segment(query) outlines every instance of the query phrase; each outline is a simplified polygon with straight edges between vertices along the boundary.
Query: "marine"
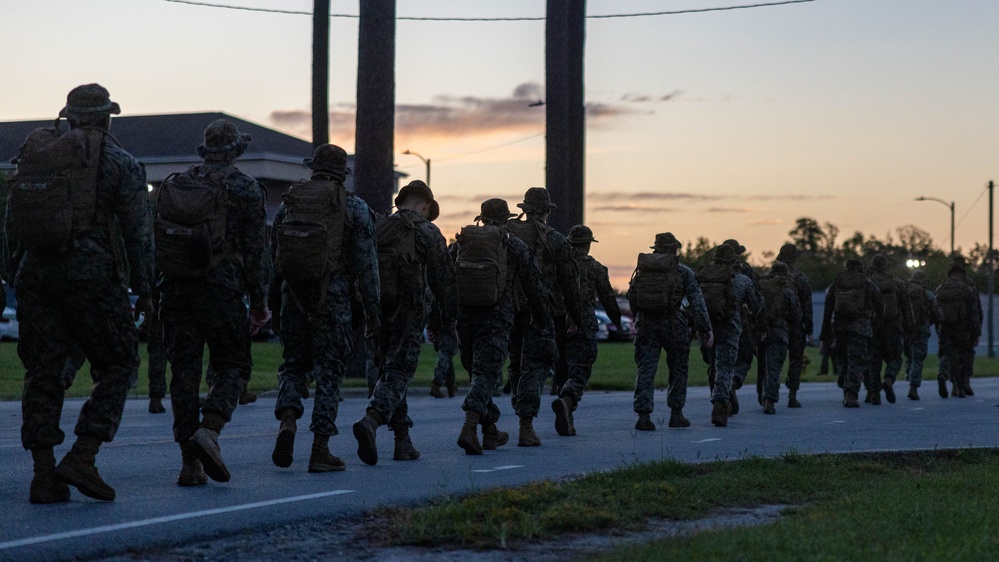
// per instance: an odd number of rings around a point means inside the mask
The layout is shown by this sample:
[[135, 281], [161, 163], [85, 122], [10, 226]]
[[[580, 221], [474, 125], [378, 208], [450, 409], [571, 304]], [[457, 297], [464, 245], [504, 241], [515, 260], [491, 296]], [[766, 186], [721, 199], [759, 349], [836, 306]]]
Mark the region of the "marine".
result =
[[905, 335], [904, 350], [906, 361], [905, 372], [909, 387], [908, 398], [912, 400], [919, 400], [918, 388], [921, 386], [924, 360], [927, 356], [928, 341], [931, 334], [931, 326], [939, 326], [941, 315], [935, 293], [928, 288], [928, 280], [925, 272], [917, 268], [912, 274], [907, 284], [907, 290], [913, 318], [912, 330]]
[[764, 373], [762, 392], [763, 414], [775, 414], [775, 404], [779, 402], [780, 376], [787, 354], [790, 326], [800, 324], [801, 310], [795, 290], [796, 284], [790, 276], [790, 271], [785, 263], [775, 261], [768, 275], [763, 278], [760, 283], [764, 301], [764, 310], [759, 328], [760, 340], [758, 357]]
[[[893, 386], [902, 366], [903, 336], [913, 330], [912, 312], [908, 291], [904, 282], [890, 275], [890, 262], [885, 254], [876, 254], [872, 259], [868, 274], [878, 287], [882, 295], [883, 312], [880, 322], [875, 322], [870, 353], [870, 364], [865, 381], [868, 395], [865, 401], [875, 405], [880, 404], [880, 391], [884, 391], [886, 400], [890, 403], [895, 403], [896, 397]], [[884, 379], [881, 379], [881, 363], [885, 362]]]
[[941, 318], [938, 327], [940, 342], [940, 361], [938, 377], [939, 393], [942, 399], [948, 396], [946, 384], [948, 380], [952, 383], [950, 396], [961, 398], [971, 395], [969, 380], [971, 374], [975, 347], [981, 335], [982, 321], [981, 308], [977, 290], [967, 281], [967, 264], [963, 258], [955, 257], [949, 266], [947, 276], [936, 290], [936, 298], [941, 311]]
[[779, 251], [776, 260], [784, 263], [788, 266], [791, 278], [795, 280], [797, 295], [801, 312], [801, 323], [789, 326], [788, 359], [788, 370], [786, 384], [788, 391], [788, 408], [794, 408], [802, 407], [797, 398], [805, 358], [804, 353], [806, 347], [811, 340], [814, 329], [813, 319], [812, 290], [808, 277], [795, 267], [800, 254], [799, 249], [793, 244], [783, 244]]

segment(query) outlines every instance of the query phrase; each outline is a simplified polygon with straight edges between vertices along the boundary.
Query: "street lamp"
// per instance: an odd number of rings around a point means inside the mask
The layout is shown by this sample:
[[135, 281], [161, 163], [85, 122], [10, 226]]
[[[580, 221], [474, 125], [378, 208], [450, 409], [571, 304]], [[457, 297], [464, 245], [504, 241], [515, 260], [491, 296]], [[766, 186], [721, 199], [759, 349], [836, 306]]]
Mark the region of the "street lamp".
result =
[[950, 252], [952, 256], [954, 253], [954, 244], [955, 224], [954, 220], [955, 214], [955, 203], [951, 202], [949, 203], [941, 199], [932, 197], [924, 197], [922, 196], [915, 199], [915, 201], [933, 201], [941, 203], [948, 207], [949, 207], [951, 216], [950, 243], [951, 247]]
[[425, 158], [419, 154], [411, 151], [407, 149], [401, 154], [408, 155], [412, 155], [417, 157], [426, 164], [426, 182], [429, 187], [430, 185], [430, 181], [431, 161], [429, 158]]

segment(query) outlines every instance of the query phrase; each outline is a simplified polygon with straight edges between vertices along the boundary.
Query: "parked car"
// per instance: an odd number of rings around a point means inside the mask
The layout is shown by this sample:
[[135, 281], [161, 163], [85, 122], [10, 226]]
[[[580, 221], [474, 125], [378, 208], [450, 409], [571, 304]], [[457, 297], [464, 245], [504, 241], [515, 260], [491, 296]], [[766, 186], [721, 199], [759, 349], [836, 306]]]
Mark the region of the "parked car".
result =
[[596, 309], [595, 313], [598, 323], [598, 329], [596, 337], [598, 341], [633, 341], [635, 336], [635, 330], [632, 318], [626, 315], [622, 315], [621, 322], [621, 326], [616, 326], [612, 324], [609, 317], [605, 311], [601, 309]]

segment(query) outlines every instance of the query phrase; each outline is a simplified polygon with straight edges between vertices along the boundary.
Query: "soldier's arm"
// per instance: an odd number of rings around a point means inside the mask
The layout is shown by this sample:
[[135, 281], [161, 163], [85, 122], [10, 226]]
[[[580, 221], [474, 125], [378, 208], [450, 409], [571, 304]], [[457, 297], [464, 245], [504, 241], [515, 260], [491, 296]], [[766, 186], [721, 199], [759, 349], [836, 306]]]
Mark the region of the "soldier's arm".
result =
[[942, 317], [942, 311], [938, 303], [934, 292], [924, 288], [925, 297], [930, 301], [929, 314], [929, 323], [937, 326], [940, 322]]
[[435, 225], [426, 222], [423, 231], [427, 240], [423, 246], [425, 253], [425, 262], [429, 287], [434, 297], [434, 303], [432, 315], [437, 317], [431, 322], [436, 322], [436, 329], [445, 329], [453, 323], [456, 316], [457, 310], [454, 263], [449, 255], [445, 239]]
[[911, 334], [915, 328], [915, 323], [912, 310], [912, 303], [905, 283], [896, 279], [895, 284], [896, 288], [895, 291], [899, 298], [900, 311], [902, 323], [903, 334]]
[[688, 303], [688, 308], [692, 313], [695, 329], [701, 334], [705, 334], [713, 330], [700, 286], [693, 271], [688, 267], [682, 264], [677, 267], [683, 282], [685, 296]]
[[266, 225], [266, 214], [263, 191], [255, 180], [245, 188], [245, 196], [242, 202], [242, 215], [240, 236], [242, 243], [243, 264], [250, 304], [251, 308], [260, 308], [266, 306], [268, 290], [271, 276], [271, 263]]
[[347, 196], [347, 224], [345, 230], [345, 249], [356, 279], [356, 285], [360, 293], [360, 299], [370, 329], [373, 327], [369, 324], [379, 322], [380, 306], [380, 285], [376, 242], [373, 216], [364, 201], [354, 196]]
[[820, 340], [830, 342], [833, 340], [832, 327], [832, 320], [836, 296], [835, 283], [827, 290], [826, 295], [822, 323], [820, 333]]
[[[802, 312], [798, 297], [791, 289], [785, 287], [784, 295], [787, 312], [787, 320], [790, 326], [798, 325], [801, 321], [802, 316]], [[806, 336], [810, 336], [812, 334], [806, 334]]]
[[874, 315], [872, 320], [878, 323], [883, 322], [884, 310], [884, 301], [880, 289], [873, 281], [867, 280], [866, 285], [866, 289], [868, 302], [871, 302]]
[[801, 324], [806, 334], [812, 334], [814, 330], [812, 296], [812, 288], [809, 280], [806, 275], [799, 273], [798, 278], [798, 298], [801, 311]]
[[562, 294], [568, 316], [573, 323], [578, 326], [582, 322], [579, 304], [579, 278], [575, 263], [571, 256], [569, 245], [563, 237], [559, 236], [558, 242], [551, 244], [556, 254], [555, 262], [558, 287]]
[[[611, 320], [616, 326], [621, 327], [621, 311], [617, 301], [616, 295], [610, 283], [608, 269], [594, 259], [591, 265], [595, 271], [595, 283], [598, 298]], [[581, 295], [581, 298], [589, 298], [589, 295]]]
[[548, 305], [548, 293], [538, 263], [525, 244], [513, 236], [507, 238], [509, 258], [514, 260], [515, 270], [528, 301], [535, 322], [540, 325], [540, 320], [549, 314]]
[[[129, 281], [132, 291], [138, 295], [146, 295], [152, 293], [155, 283], [152, 221], [148, 203], [148, 193], [145, 171], [132, 157], [113, 159], [118, 188], [114, 212], [117, 217], [128, 263]], [[112, 245], [119, 242], [112, 240]]]
[[743, 275], [745, 291], [745, 300], [744, 302], [752, 316], [756, 317], [760, 315], [763, 309], [764, 304], [763, 297], [754, 283], [747, 277]]

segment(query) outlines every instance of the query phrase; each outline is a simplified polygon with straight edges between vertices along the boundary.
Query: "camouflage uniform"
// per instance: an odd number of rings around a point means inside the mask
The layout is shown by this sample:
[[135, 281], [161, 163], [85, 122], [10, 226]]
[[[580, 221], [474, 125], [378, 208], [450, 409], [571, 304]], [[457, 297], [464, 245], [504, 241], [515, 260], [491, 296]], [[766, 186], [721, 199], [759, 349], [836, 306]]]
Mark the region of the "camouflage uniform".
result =
[[[868, 349], [873, 332], [872, 327], [872, 318], [880, 318], [883, 310], [880, 290], [869, 280], [865, 280], [865, 315], [854, 318], [837, 318], [834, 313], [842, 272], [833, 283], [827, 293], [820, 339], [829, 343], [833, 350], [838, 355], [840, 368], [839, 385], [844, 391], [844, 406], [855, 407], [862, 380], [869, 364]], [[846, 269], [852, 274], [862, 275], [862, 264], [857, 260], [848, 260]]]
[[[974, 358], [974, 348], [981, 334], [982, 314], [977, 289], [968, 283], [966, 277], [966, 265], [963, 259], [955, 258], [948, 271], [948, 276], [937, 290], [936, 295], [942, 313], [941, 322], [938, 326], [940, 361], [938, 379], [941, 397], [946, 397], [946, 380], [952, 381], [952, 396], [962, 397], [966, 396]], [[952, 301], [941, 297], [946, 285], [958, 285], [961, 296], [961, 301]], [[958, 322], [950, 323], [943, 321], [947, 318], [961, 318]]]
[[[93, 458], [101, 442], [110, 442], [118, 429], [129, 386], [136, 376], [139, 363], [136, 332], [125, 283], [146, 299], [153, 289], [153, 235], [146, 200], [148, 194], [144, 169], [132, 156], [103, 135], [96, 191], [96, 224], [92, 230], [76, 238], [67, 249], [51, 251], [26, 248], [17, 267], [15, 282], [18, 299], [17, 318], [20, 324], [18, 355], [26, 370], [22, 398], [22, 445], [34, 453], [36, 479], [55, 470], [51, 447], [61, 444], [65, 436], [59, 426], [65, 390], [61, 375], [67, 359], [77, 344], [90, 363], [94, 383], [91, 394], [81, 410], [74, 431], [78, 438], [73, 450], [63, 460], [60, 469], [74, 456], [89, 465], [101, 487], [107, 487], [96, 474]], [[61, 115], [77, 125], [105, 123], [109, 115], [121, 112], [116, 103], [109, 101], [107, 91], [95, 84], [74, 88]], [[39, 498], [32, 483], [32, 502], [67, 501], [70, 493], [63, 485], [56, 498]], [[92, 498], [113, 499], [115, 494], [95, 494], [59, 474]], [[103, 104], [103, 113], [91, 108]], [[38, 457], [44, 450], [47, 461]]]
[[906, 379], [913, 388], [921, 387], [923, 363], [928, 353], [928, 341], [931, 335], [931, 326], [940, 324], [940, 311], [935, 294], [926, 287], [927, 280], [924, 272], [916, 270], [908, 284], [908, 292], [910, 296], [910, 303], [913, 309], [914, 323], [913, 329], [907, 337], [905, 343], [906, 369]]
[[[894, 402], [894, 391], [890, 388], [897, 378], [902, 366], [903, 335], [912, 332], [912, 318], [908, 292], [904, 282], [891, 276], [888, 272], [889, 264], [887, 257], [882, 254], [876, 254], [872, 260], [869, 276], [881, 287], [881, 283], [893, 287], [894, 304], [887, 301], [889, 295], [882, 290], [882, 302], [885, 311], [880, 322], [873, 324], [873, 335], [870, 351], [870, 364], [865, 379], [865, 386], [868, 392], [877, 394], [884, 388], [889, 402]], [[882, 361], [885, 365], [884, 380], [882, 384], [881, 371]], [[888, 313], [893, 307], [896, 312], [889, 318]]]
[[166, 362], [167, 364], [163, 323], [157, 314], [145, 318], [142, 327], [145, 331], [147, 340], [147, 351], [148, 355], [147, 372], [149, 383], [149, 397], [163, 399], [166, 395]]
[[[740, 388], [745, 381], [752, 364], [753, 358], [759, 346], [761, 334], [757, 330], [756, 323], [752, 318], [748, 318], [743, 324], [743, 329], [740, 335], [739, 351], [733, 374], [733, 388]], [[739, 261], [739, 272], [751, 280], [756, 288], [759, 289], [759, 276], [753, 267], [744, 261]], [[739, 257], [746, 252], [746, 248], [733, 239], [728, 239], [723, 244], [731, 246]], [[744, 315], [749, 315], [748, 310], [743, 309]], [[712, 371], [710, 379], [714, 381], [714, 375]], [[763, 365], [760, 360], [758, 367]]]
[[[211, 173], [228, 173], [226, 184], [226, 251], [218, 265], [199, 278], [175, 278], [161, 273], [160, 293], [161, 311], [172, 374], [170, 385], [171, 405], [174, 416], [174, 439], [184, 447], [200, 428], [206, 428], [217, 435], [230, 419], [251, 374], [250, 328], [243, 296], [248, 293], [250, 307], [256, 309], [265, 306], [271, 270], [263, 191], [254, 179], [234, 168], [233, 163], [243, 152], [250, 141], [249, 135], [240, 135], [233, 123], [218, 119], [205, 129], [205, 143], [197, 149], [203, 159], [202, 170]], [[201, 383], [203, 351], [206, 343], [208, 347], [210, 365], [215, 374], [202, 409], [203, 420], [199, 414], [199, 394]]]
[[438, 358], [435, 369], [432, 384], [441, 387], [447, 387], [450, 395], [456, 384], [456, 377], [453, 360], [454, 356], [458, 351], [458, 343], [456, 334], [454, 328], [452, 328], [439, 335], [439, 340], [434, 345], [434, 349], [438, 354]]
[[814, 331], [812, 297], [812, 290], [808, 276], [796, 269], [795, 264], [800, 252], [794, 244], [785, 244], [780, 250], [776, 259], [788, 265], [791, 277], [795, 280], [797, 296], [801, 313], [801, 323], [789, 326], [788, 356], [788, 372], [786, 386], [793, 396], [800, 387], [801, 375], [804, 364], [804, 350]]
[[[785, 287], [782, 295], [784, 315], [772, 317], [768, 325], [762, 327], [763, 332], [759, 350], [760, 363], [764, 366], [763, 398], [774, 402], [779, 401], [780, 375], [787, 355], [789, 338], [790, 326], [800, 325], [801, 311], [797, 295], [792, 289]], [[790, 272], [784, 263], [778, 262], [774, 266], [768, 277], [779, 276], [790, 277]], [[763, 303], [767, 307], [773, 307], [774, 303]]]

